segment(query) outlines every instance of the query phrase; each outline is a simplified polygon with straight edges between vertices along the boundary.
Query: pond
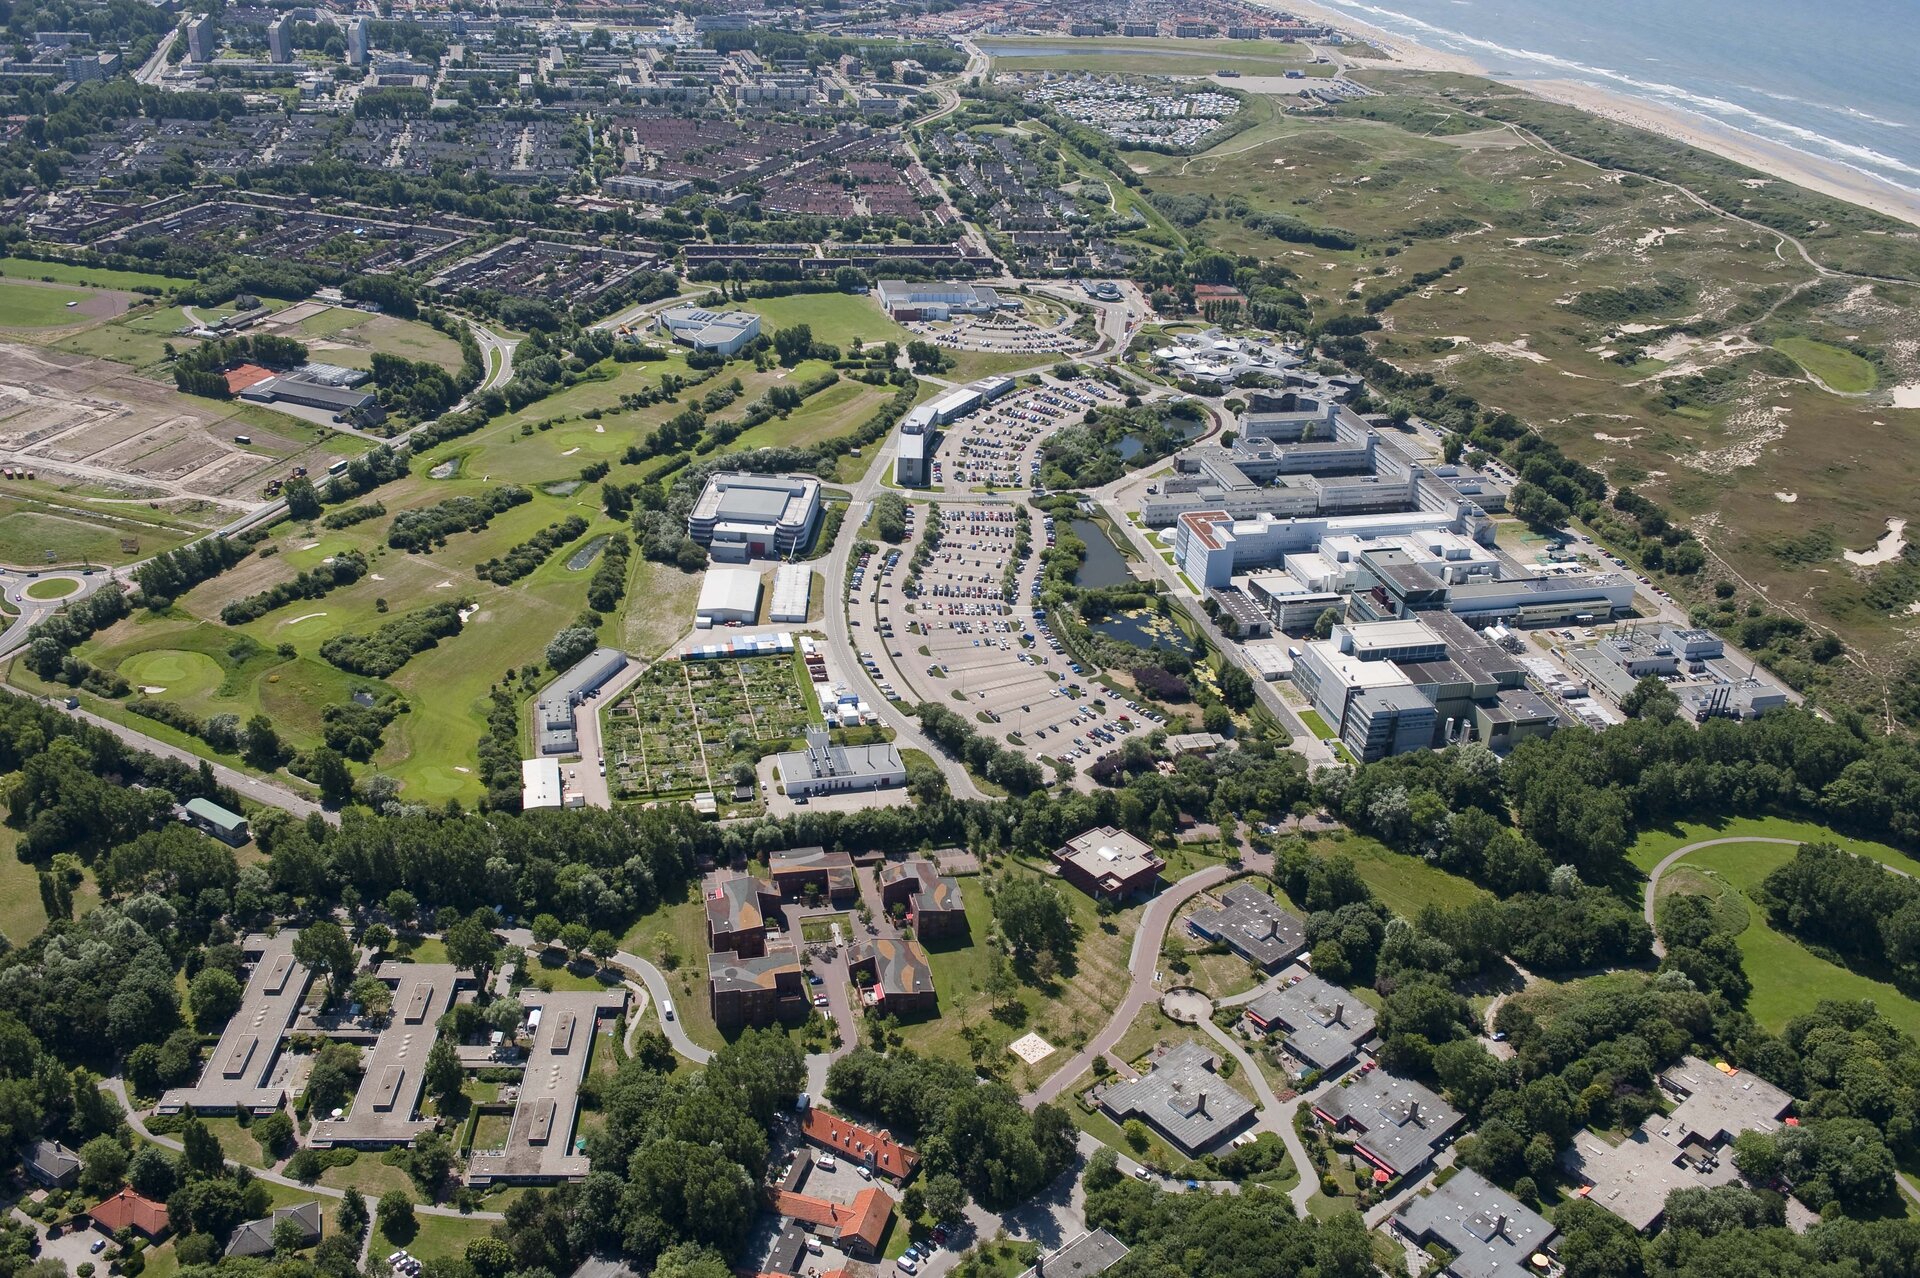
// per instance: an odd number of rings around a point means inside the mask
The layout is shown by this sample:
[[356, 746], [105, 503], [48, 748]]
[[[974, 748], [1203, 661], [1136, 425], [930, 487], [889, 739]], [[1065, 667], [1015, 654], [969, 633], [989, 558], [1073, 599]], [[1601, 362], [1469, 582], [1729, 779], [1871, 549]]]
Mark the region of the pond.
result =
[[[1195, 421], [1176, 417], [1169, 417], [1166, 422], [1167, 428], [1179, 435], [1184, 442], [1189, 442], [1205, 432], [1209, 424], [1205, 419]], [[1115, 447], [1124, 461], [1131, 461], [1143, 451], [1146, 442], [1137, 434], [1130, 432], [1116, 441]]]
[[1117, 613], [1088, 625], [1092, 633], [1148, 651], [1157, 646], [1186, 652], [1195, 656], [1198, 650], [1171, 619], [1149, 610], [1138, 609], [1123, 613]]
[[1076, 584], [1089, 589], [1128, 584], [1136, 580], [1125, 559], [1100, 525], [1091, 519], [1075, 518], [1069, 521], [1069, 530], [1087, 546], [1087, 553], [1075, 577]]

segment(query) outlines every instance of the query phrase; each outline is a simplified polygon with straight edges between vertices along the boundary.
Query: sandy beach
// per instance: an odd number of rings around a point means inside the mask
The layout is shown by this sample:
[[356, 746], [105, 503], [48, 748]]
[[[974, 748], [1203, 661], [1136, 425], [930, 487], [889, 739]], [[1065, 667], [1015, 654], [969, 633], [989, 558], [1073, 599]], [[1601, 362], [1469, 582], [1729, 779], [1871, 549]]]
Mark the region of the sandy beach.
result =
[[[1705, 116], [1572, 80], [1522, 80], [1489, 76], [1515, 88], [1726, 157], [1765, 174], [1920, 227], [1920, 197], [1850, 168], [1724, 125]], [[1374, 44], [1389, 55], [1390, 65], [1406, 69], [1488, 75], [1484, 67], [1469, 57], [1429, 48], [1358, 19], [1341, 9], [1295, 0], [1278, 0], [1263, 7], [1324, 23]], [[1364, 69], [1368, 60], [1356, 60], [1356, 69]]]

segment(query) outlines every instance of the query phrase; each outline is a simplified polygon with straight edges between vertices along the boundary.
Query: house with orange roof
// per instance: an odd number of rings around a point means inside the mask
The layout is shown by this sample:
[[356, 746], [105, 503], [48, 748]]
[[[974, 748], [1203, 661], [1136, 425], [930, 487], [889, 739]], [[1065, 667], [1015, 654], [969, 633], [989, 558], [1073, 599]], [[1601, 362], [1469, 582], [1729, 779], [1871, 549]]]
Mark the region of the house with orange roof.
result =
[[125, 1228], [154, 1242], [162, 1238], [170, 1231], [169, 1213], [165, 1205], [138, 1194], [130, 1188], [124, 1188], [94, 1207], [88, 1214], [95, 1226], [108, 1234], [114, 1234]]
[[847, 1158], [896, 1183], [903, 1183], [912, 1177], [918, 1166], [918, 1156], [915, 1151], [896, 1142], [887, 1135], [869, 1130], [818, 1108], [810, 1108], [802, 1123], [802, 1134], [808, 1141], [837, 1155]]
[[776, 1191], [772, 1197], [772, 1209], [780, 1215], [791, 1219], [858, 1259], [877, 1259], [893, 1210], [893, 1200], [879, 1187], [870, 1186], [859, 1191], [850, 1205], [790, 1191]]

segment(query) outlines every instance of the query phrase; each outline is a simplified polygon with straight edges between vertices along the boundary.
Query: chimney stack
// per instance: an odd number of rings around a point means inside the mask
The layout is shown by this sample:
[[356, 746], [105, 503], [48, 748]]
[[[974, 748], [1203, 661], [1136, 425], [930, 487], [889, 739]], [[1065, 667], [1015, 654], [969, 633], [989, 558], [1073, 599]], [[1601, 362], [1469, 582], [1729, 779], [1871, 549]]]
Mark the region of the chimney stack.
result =
[[1332, 1019], [1335, 1024], [1344, 1025], [1344, 1001], [1335, 1003]]
[[1507, 1226], [1508, 1218], [1505, 1213], [1500, 1213], [1496, 1219], [1493, 1233], [1495, 1237], [1505, 1238], [1507, 1233]]
[[1419, 1103], [1417, 1099], [1410, 1099], [1407, 1104], [1407, 1111], [1408, 1121], [1413, 1122], [1417, 1122], [1420, 1116], [1419, 1111]]

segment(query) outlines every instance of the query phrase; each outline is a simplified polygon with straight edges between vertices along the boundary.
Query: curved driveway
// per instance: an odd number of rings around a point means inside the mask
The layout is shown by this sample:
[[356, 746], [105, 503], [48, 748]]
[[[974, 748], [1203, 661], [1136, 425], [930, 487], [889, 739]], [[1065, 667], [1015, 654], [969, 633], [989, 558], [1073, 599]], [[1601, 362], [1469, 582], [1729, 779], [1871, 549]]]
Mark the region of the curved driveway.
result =
[[678, 1018], [670, 1020], [665, 1018], [664, 1009], [672, 999], [672, 992], [664, 974], [652, 963], [636, 955], [619, 950], [613, 957], [613, 962], [639, 977], [656, 1007], [662, 1009], [663, 1014], [659, 1019], [660, 1027], [677, 1053], [698, 1064], [707, 1064], [715, 1054], [693, 1041]]

